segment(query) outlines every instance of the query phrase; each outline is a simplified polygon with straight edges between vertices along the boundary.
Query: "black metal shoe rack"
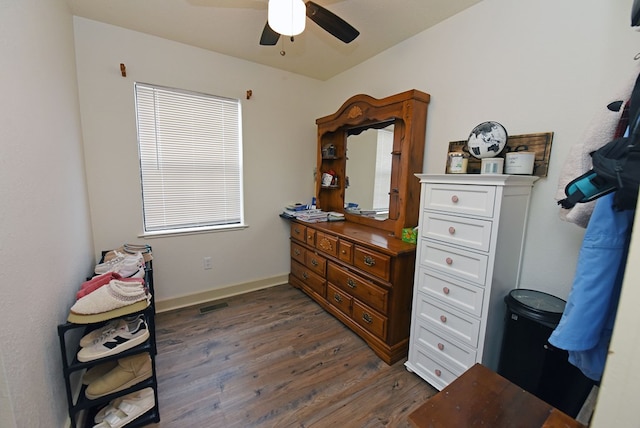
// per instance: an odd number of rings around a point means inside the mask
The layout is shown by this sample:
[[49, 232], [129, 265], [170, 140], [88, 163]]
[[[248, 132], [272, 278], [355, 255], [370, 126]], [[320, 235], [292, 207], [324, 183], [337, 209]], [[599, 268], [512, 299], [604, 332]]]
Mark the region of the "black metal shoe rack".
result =
[[[88, 362], [81, 362], [77, 360], [77, 352], [80, 348], [79, 343], [81, 337], [93, 330], [101, 327], [110, 320], [93, 324], [77, 324], [68, 322], [57, 327], [59, 337], [64, 379], [65, 383], [68, 406], [68, 411], [71, 422], [71, 428], [86, 427], [92, 428], [94, 424], [93, 419], [97, 412], [115, 398], [149, 387], [154, 390], [155, 407], [126, 425], [127, 428], [139, 427], [160, 421], [158, 405], [158, 396], [155, 357], [157, 353], [155, 329], [155, 302], [154, 298], [152, 261], [147, 261], [145, 268], [145, 282], [151, 296], [150, 305], [144, 310], [136, 313], [144, 314], [150, 335], [146, 342], [133, 348], [111, 356]], [[124, 390], [91, 400], [85, 397], [86, 385], [82, 385], [79, 395], [74, 400], [71, 382], [72, 373], [93, 367], [109, 360], [116, 360], [128, 356], [142, 353], [149, 353], [152, 366], [152, 377]], [[67, 334], [78, 329], [84, 329], [83, 333]], [[73, 349], [74, 353], [70, 355], [68, 351]], [[103, 251], [103, 258], [107, 252]]]

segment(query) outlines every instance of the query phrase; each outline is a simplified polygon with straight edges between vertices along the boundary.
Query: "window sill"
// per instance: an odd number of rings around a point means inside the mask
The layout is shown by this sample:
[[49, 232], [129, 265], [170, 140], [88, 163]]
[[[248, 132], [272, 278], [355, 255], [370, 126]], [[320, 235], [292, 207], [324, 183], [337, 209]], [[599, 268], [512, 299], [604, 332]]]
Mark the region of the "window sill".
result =
[[243, 230], [249, 227], [247, 224], [240, 224], [242, 225], [224, 226], [201, 228], [181, 229], [153, 232], [145, 232], [137, 236], [140, 238], [151, 239], [165, 237], [189, 235], [209, 233], [225, 232]]

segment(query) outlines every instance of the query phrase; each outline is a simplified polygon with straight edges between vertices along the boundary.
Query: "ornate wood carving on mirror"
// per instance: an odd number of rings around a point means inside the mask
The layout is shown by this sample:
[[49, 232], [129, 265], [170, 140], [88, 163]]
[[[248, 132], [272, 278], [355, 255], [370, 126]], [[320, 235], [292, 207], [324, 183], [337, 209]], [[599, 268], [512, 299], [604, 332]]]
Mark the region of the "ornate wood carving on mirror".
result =
[[[334, 211], [344, 213], [347, 220], [387, 231], [399, 239], [403, 228], [417, 226], [420, 189], [419, 182], [413, 174], [422, 172], [427, 111], [430, 95], [414, 89], [381, 99], [362, 94], [351, 97], [333, 114], [317, 119], [318, 133], [318, 154], [316, 188], [317, 206], [325, 211]], [[369, 195], [349, 193], [348, 200], [346, 190], [350, 187], [355, 188], [364, 182], [369, 183], [380, 176], [379, 170], [368, 175], [361, 173], [355, 162], [356, 151], [350, 149], [351, 139], [369, 129], [380, 130], [389, 128], [392, 124], [393, 136], [389, 141], [390, 153], [379, 152], [378, 159], [382, 156], [390, 157], [386, 180], [377, 193], [377, 199], [371, 207], [358, 204], [358, 208], [345, 210], [345, 203], [358, 203], [362, 199], [368, 199]], [[379, 195], [388, 195], [388, 205], [383, 204]], [[372, 157], [374, 164], [377, 156], [374, 150]], [[374, 141], [370, 144], [373, 148], [379, 144]]]

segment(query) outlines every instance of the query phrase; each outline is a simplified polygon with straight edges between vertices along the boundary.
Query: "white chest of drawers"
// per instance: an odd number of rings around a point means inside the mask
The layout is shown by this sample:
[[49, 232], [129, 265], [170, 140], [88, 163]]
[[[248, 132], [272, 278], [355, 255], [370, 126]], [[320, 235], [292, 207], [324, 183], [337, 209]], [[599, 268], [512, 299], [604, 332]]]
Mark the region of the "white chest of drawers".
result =
[[421, 199], [408, 362], [406, 367], [440, 390], [477, 362], [496, 371], [500, 352], [505, 309], [504, 296], [518, 285], [530, 197], [533, 184], [538, 177], [506, 175], [438, 175], [418, 174], [421, 184]]

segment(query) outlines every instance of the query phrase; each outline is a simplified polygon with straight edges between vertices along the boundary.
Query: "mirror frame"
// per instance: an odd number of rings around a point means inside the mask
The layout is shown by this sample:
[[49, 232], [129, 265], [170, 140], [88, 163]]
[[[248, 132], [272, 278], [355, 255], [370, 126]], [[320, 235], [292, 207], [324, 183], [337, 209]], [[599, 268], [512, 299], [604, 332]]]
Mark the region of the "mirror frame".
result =
[[[424, 153], [427, 111], [430, 95], [414, 89], [381, 99], [377, 99], [365, 94], [359, 94], [350, 98], [334, 113], [316, 120], [318, 131], [316, 183], [316, 202], [319, 209], [344, 213], [346, 220], [384, 230], [401, 239], [402, 228], [412, 228], [418, 226], [420, 189], [419, 180], [413, 175], [422, 171]], [[388, 124], [394, 122], [391, 184], [389, 200], [389, 219], [382, 220], [346, 213], [344, 207], [347, 155], [347, 136], [361, 132], [365, 129], [379, 127], [383, 123]], [[322, 173], [332, 169], [338, 182], [331, 186], [322, 186]], [[323, 156], [323, 147], [334, 145], [334, 156]]]

